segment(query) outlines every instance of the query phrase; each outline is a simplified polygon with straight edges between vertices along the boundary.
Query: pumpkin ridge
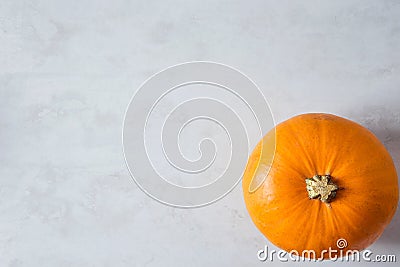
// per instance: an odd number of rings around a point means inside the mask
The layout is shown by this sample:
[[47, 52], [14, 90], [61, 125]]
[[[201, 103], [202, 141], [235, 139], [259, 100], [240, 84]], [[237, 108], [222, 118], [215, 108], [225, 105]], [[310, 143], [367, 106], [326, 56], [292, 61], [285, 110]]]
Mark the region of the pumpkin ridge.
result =
[[[307, 164], [305, 164], [305, 166], [308, 172], [311, 173], [315, 173], [315, 168], [313, 159], [311, 158], [309, 152], [308, 154], [305, 148], [304, 143], [302, 143], [298, 135], [294, 125], [288, 124], [287, 126], [290, 130], [291, 131], [291, 135], [298, 145], [297, 147], [300, 148], [303, 154], [307, 159]], [[277, 140], [279, 138], [278, 134], [277, 136]], [[305, 172], [303, 175], [307, 175]]]

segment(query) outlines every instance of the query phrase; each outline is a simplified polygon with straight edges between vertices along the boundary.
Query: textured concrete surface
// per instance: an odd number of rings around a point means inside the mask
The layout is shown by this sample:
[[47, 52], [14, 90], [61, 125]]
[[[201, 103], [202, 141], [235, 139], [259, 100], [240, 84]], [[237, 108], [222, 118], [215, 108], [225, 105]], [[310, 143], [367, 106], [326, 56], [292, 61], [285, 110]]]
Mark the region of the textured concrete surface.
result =
[[[255, 81], [267, 97], [277, 123], [299, 113], [317, 111], [330, 112], [353, 119], [372, 130], [384, 143], [392, 155], [399, 172], [400, 163], [400, 1], [382, 1], [172, 1], [37, 1], [1, 0], [0, 8], [0, 266], [231, 266], [278, 265], [286, 263], [270, 262], [259, 263], [256, 252], [269, 243], [254, 227], [244, 207], [240, 186], [218, 203], [199, 209], [177, 209], [165, 206], [146, 196], [133, 182], [125, 166], [121, 145], [122, 122], [126, 106], [139, 85], [151, 75], [170, 65], [192, 60], [209, 60], [224, 63], [240, 69]], [[376, 254], [395, 254], [400, 261], [400, 216], [399, 211], [383, 235], [370, 249]]]

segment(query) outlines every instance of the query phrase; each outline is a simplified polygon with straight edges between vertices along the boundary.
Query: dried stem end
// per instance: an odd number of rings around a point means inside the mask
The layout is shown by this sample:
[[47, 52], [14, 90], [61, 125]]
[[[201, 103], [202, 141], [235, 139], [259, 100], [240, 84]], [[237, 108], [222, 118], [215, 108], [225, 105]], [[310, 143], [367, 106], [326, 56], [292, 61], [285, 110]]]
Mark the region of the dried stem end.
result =
[[328, 204], [330, 202], [335, 198], [336, 194], [336, 193], [339, 188], [336, 184], [331, 181], [331, 176], [329, 175], [315, 175], [311, 178], [309, 178], [305, 179], [306, 184], [306, 188], [308, 192], [308, 195], [310, 199], [318, 199], [323, 202]]

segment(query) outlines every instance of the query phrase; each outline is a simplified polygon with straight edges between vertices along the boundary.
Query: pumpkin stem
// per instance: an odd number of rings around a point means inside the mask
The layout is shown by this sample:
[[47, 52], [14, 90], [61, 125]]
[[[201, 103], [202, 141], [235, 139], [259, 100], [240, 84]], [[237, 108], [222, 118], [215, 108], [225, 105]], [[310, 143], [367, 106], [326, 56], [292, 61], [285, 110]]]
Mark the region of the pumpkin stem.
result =
[[329, 203], [330, 202], [335, 198], [336, 194], [336, 193], [339, 188], [336, 184], [331, 181], [331, 176], [329, 175], [315, 175], [311, 178], [309, 178], [305, 179], [306, 184], [306, 188], [308, 192], [308, 195], [310, 199], [318, 199], [323, 202], [330, 206]]

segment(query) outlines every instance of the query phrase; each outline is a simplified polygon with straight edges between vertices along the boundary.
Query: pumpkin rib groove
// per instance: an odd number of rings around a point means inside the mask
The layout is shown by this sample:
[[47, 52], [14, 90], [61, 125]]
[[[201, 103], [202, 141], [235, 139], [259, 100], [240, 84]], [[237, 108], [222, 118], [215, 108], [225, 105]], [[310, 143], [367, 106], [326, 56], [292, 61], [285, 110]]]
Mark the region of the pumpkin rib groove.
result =
[[[312, 221], [310, 220], [311, 229], [307, 232], [310, 236], [314, 236], [318, 225], [318, 214], [320, 211], [321, 207], [320, 203], [316, 203], [317, 208], [312, 209], [313, 211], [311, 215], [310, 216], [311, 219], [313, 219]], [[313, 240], [309, 238], [307, 238], [306, 241], [305, 248], [308, 249], [312, 248], [312, 243], [310, 246], [310, 242], [313, 242]]]
[[[315, 173], [315, 167], [312, 159], [305, 149], [304, 147], [305, 147], [300, 138], [299, 139], [296, 133], [297, 132], [295, 128], [294, 130], [294, 126], [289, 124], [289, 128], [294, 139], [296, 140], [297, 148], [300, 148], [303, 154], [307, 159], [307, 164], [304, 164], [306, 169], [308, 169], [309, 173]], [[277, 141], [279, 140], [279, 136], [277, 136]]]

